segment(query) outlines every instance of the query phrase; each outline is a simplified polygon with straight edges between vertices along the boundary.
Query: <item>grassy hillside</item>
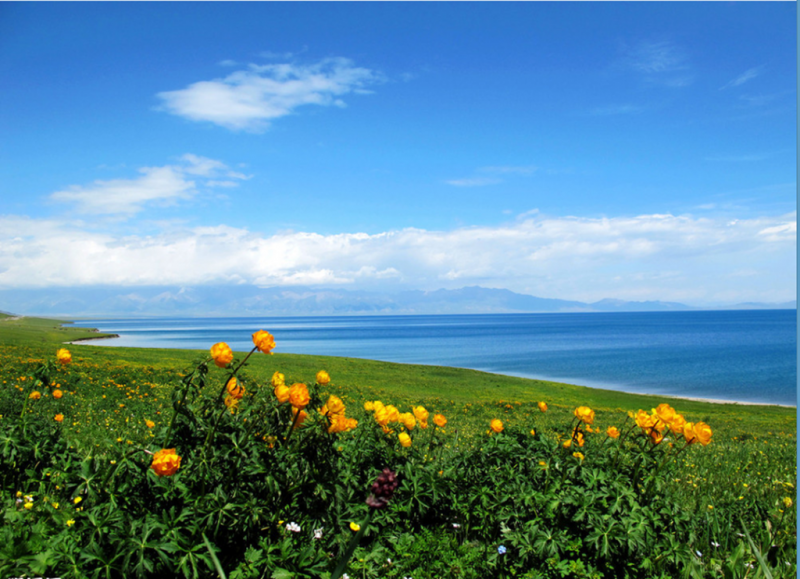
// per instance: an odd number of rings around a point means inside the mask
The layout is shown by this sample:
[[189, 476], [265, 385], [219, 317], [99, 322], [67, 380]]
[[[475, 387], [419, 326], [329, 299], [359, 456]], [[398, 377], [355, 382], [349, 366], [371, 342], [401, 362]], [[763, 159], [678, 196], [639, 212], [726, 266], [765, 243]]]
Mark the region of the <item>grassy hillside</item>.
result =
[[[670, 570], [691, 570], [693, 577], [746, 577], [760, 556], [775, 577], [793, 577], [796, 552], [796, 513], [791, 503], [796, 494], [796, 409], [773, 406], [722, 404], [630, 394], [444, 367], [398, 364], [358, 359], [286, 354], [254, 354], [237, 375], [247, 392], [240, 412], [218, 414], [218, 393], [230, 373], [210, 363], [207, 374], [192, 374], [192, 369], [209, 360], [209, 351], [97, 347], [88, 342], [68, 346], [73, 362], [63, 367], [52, 362], [63, 341], [98, 334], [59, 326], [59, 321], [27, 318], [0, 321], [0, 427], [13, 434], [21, 418], [65, 439], [73, 456], [51, 460], [85, 464], [73, 487], [95, 501], [95, 519], [109, 506], [101, 489], [90, 487], [115, 475], [114, 465], [137, 463], [126, 481], [142, 500], [124, 510], [130, 517], [158, 521], [160, 509], [175, 504], [178, 490], [199, 518], [187, 519], [183, 548], [203, 549], [197, 538], [204, 520], [222, 521], [205, 502], [214, 479], [216, 497], [242, 492], [224, 508], [242, 514], [224, 519], [256, 537], [283, 519], [326, 528], [365, 515], [359, 490], [382, 463], [403, 469], [405, 479], [398, 492], [407, 502], [382, 515], [348, 569], [364, 577], [496, 577], [531, 571], [524, 577], [666, 577]], [[274, 435], [292, 421], [286, 405], [276, 405], [270, 381], [276, 371], [284, 374], [287, 385], [300, 381], [312, 386], [311, 423], [323, 426], [315, 410], [332, 394], [340, 397], [359, 428], [331, 436], [313, 426], [305, 429], [304, 441], [316, 440], [313, 460], [293, 454], [304, 448], [272, 450]], [[325, 553], [344, 553], [351, 532], [347, 530], [316, 553], [313, 563], [293, 559], [291, 533], [258, 539], [262, 555], [248, 551], [254, 569], [273, 569], [281, 577], [323, 577], [334, 566]], [[662, 446], [649, 446], [627, 413], [651, 409], [667, 401], [690, 422], [706, 422], [713, 430], [712, 444], [683, 447], [683, 436], [667, 436]], [[396, 430], [385, 436], [363, 402], [375, 400], [397, 406], [402, 413], [419, 404], [447, 418], [446, 429], [411, 429], [412, 448], [400, 448]], [[150, 463], [127, 458], [138, 449], [158, 450], [161, 440], [183, 453], [184, 461], [174, 483], [139, 480]], [[27, 492], [29, 484], [15, 478], [40, 475], [39, 492], [58, 495], [51, 478], [62, 466], [37, 475], [43, 464], [34, 445], [29, 470], [8, 469], [3, 496], [13, 505], [13, 492]], [[171, 438], [174, 397], [193, 375], [198, 388], [182, 431]], [[578, 405], [594, 410], [585, 447], [563, 449], [572, 432]], [[638, 542], [598, 544], [602, 537], [584, 532], [585, 525], [598, 530], [613, 516], [615, 533], [642, 534]], [[286, 468], [285, 477], [312, 476], [290, 499], [275, 489], [284, 485], [262, 476]], [[231, 544], [222, 560], [228, 570], [238, 564], [236, 577], [247, 577], [243, 546]], [[17, 545], [26, 531], [24, 513], [11, 516], [6, 544]], [[604, 435], [611, 426], [631, 434], [625, 445]], [[247, 522], [267, 497], [277, 499], [269, 513]], [[331, 384], [314, 385], [319, 369], [330, 373]], [[488, 426], [493, 419], [503, 420], [504, 432], [495, 436]], [[516, 559], [497, 557], [499, 544], [512, 549]], [[752, 546], [737, 532], [744, 524], [755, 538]], [[217, 480], [215, 472], [224, 467], [240, 474]], [[91, 544], [98, 535], [85, 525], [81, 536]], [[208, 537], [217, 545], [227, 545], [227, 537], [216, 532]], [[278, 546], [283, 554], [276, 559], [258, 559]], [[606, 511], [607, 501], [629, 504], [625, 509]], [[453, 535], [453, 520], [463, 524], [463, 533]], [[89, 475], [87, 460], [94, 461], [98, 475]], [[41, 382], [43, 364], [50, 364], [46, 383]], [[551, 531], [563, 538], [547, 547]], [[232, 479], [249, 488], [229, 489]], [[29, 399], [33, 390], [42, 392], [41, 399]], [[671, 549], [673, 560], [662, 559], [666, 549]], [[331, 491], [334, 503], [320, 502]], [[250, 481], [242, 472], [261, 473]], [[655, 536], [641, 529], [662, 528]], [[63, 390], [63, 396], [55, 400], [53, 389]], [[218, 423], [228, 430], [215, 436]], [[386, 559], [403, 562], [387, 568]], [[79, 524], [83, 513], [70, 513]], [[237, 352], [233, 365], [246, 356]]]

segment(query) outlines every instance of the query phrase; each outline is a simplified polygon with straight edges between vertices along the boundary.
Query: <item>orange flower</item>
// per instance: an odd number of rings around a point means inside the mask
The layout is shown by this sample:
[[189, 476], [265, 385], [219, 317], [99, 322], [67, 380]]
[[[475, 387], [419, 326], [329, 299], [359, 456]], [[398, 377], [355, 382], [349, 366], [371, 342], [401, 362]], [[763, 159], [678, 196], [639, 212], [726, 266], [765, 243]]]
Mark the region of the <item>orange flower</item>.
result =
[[271, 383], [274, 388], [285, 384], [285, 376], [281, 373], [276, 371], [272, 376]]
[[211, 347], [210, 352], [216, 366], [222, 368], [226, 367], [233, 359], [233, 353], [230, 347], [224, 342], [216, 343]]
[[686, 422], [683, 416], [679, 414], [675, 414], [672, 421], [669, 426], [672, 433], [674, 434], [678, 434], [682, 433]]
[[29, 398], [35, 400], [39, 400], [41, 397], [41, 393], [38, 391], [34, 391], [30, 393]]
[[62, 398], [63, 394], [63, 392], [59, 389], [55, 389], [52, 393], [54, 399], [58, 399]]
[[575, 440], [578, 445], [578, 446], [583, 447], [585, 443], [583, 435], [581, 432], [577, 432], [575, 438]]
[[58, 422], [62, 422], [64, 418], [63, 414], [59, 413], [54, 418], [55, 421]]
[[365, 411], [372, 411], [375, 409], [374, 404], [372, 401], [365, 401], [364, 403], [364, 407]]
[[591, 408], [584, 406], [580, 406], [575, 409], [574, 415], [586, 424], [589, 425], [593, 424], [594, 416], [594, 412]]
[[572, 444], [572, 440], [571, 439], [564, 441], [563, 446], [565, 448], [570, 448]]
[[310, 396], [306, 385], [302, 383], [294, 383], [289, 389], [289, 402], [296, 408], [303, 409], [310, 402]]
[[172, 476], [178, 469], [180, 467], [181, 457], [176, 454], [176, 449], [172, 448], [173, 449], [163, 449], [156, 452], [153, 457], [153, 461], [150, 468], [159, 476]]
[[389, 420], [389, 411], [384, 407], [382, 406], [375, 409], [374, 416], [375, 421], [380, 425], [384, 427], [388, 426]]
[[411, 446], [412, 442], [410, 437], [407, 433], [403, 432], [398, 435], [398, 438], [401, 445], [405, 448], [407, 448]]
[[618, 429], [614, 426], [610, 426], [607, 430], [607, 434], [610, 438], [614, 438], [615, 439], [619, 437], [620, 433]]
[[330, 424], [327, 431], [330, 433], [340, 432], [344, 432], [351, 429], [349, 419], [343, 414], [331, 414], [329, 416]]
[[655, 425], [655, 418], [649, 414], [642, 410], [638, 410], [635, 416], [635, 421], [638, 426], [643, 429], [652, 429]]
[[319, 385], [324, 386], [330, 383], [330, 376], [326, 371], [322, 370], [316, 374], [316, 380]]
[[436, 414], [434, 417], [434, 423], [441, 428], [444, 428], [447, 423], [447, 419], [441, 414]]
[[226, 386], [227, 391], [232, 398], [239, 400], [244, 396], [245, 390], [243, 386], [238, 383], [237, 377], [231, 377]]
[[660, 444], [660, 443], [663, 439], [663, 435], [657, 428], [653, 428], [650, 432], [649, 435], [653, 443], [656, 445]]
[[154, 422], [148, 419], [146, 419], [145, 422], [147, 427], [150, 429], [154, 428], [155, 424]]
[[57, 360], [60, 364], [65, 365], [71, 363], [72, 359], [71, 353], [66, 349], [62, 348], [57, 351], [56, 356]]
[[344, 414], [345, 410], [345, 406], [342, 400], [338, 397], [334, 395], [330, 395], [328, 400], [326, 404], [327, 410], [329, 414]]
[[574, 452], [573, 455], [575, 457], [582, 461], [583, 461], [585, 457], [584, 456], [582, 453], [578, 452]]
[[274, 393], [279, 402], [279, 403], [283, 403], [289, 401], [289, 397], [290, 389], [284, 383], [279, 385], [274, 388]]
[[546, 412], [548, 409], [547, 404], [544, 402], [538, 402], [538, 406], [541, 412]]
[[[293, 428], [298, 428], [303, 425], [304, 422], [308, 416], [307, 412], [298, 408], [293, 406], [292, 410], [293, 414], [293, 421], [295, 416], [297, 416], [296, 421]], [[299, 417], [297, 415], [299, 410]]]
[[260, 330], [252, 335], [252, 339], [255, 346], [259, 351], [268, 354], [272, 354], [271, 350], [275, 348], [275, 344], [274, 337], [270, 333]]
[[493, 419], [490, 423], [490, 427], [493, 432], [498, 433], [502, 432], [504, 428], [503, 425], [502, 421], [499, 419]]

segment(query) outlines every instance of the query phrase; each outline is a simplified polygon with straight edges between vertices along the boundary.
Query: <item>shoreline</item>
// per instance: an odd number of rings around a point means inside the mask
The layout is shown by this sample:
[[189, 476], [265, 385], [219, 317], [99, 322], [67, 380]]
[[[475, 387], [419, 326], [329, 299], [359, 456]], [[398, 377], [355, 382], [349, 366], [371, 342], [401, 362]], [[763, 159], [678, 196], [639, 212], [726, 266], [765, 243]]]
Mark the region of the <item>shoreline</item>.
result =
[[[438, 364], [425, 364], [402, 362], [392, 362], [397, 364], [442, 366], [466, 370], [471, 370], [504, 376], [543, 381], [599, 390], [603, 390], [638, 396], [658, 397], [719, 405], [760, 406], [767, 407], [771, 406], [797, 410], [797, 404], [788, 404], [768, 402], [757, 402], [710, 398], [658, 393], [634, 392], [620, 388], [615, 388], [598, 384], [590, 385], [570, 382], [544, 377], [535, 377], [516, 374], [507, 374], [495, 371], [481, 370], [473, 368], [463, 368]], [[97, 340], [107, 340], [122, 337], [118, 334], [105, 334], [96, 336], [75, 339], [64, 343], [69, 344], [85, 344]], [[99, 332], [97, 328], [86, 329], [90, 331]], [[156, 347], [152, 349], [167, 350], [172, 348], [160, 348]], [[144, 346], [127, 346], [131, 347], [148, 348]], [[73, 323], [71, 320], [63, 323]], [[185, 348], [176, 348], [180, 350]]]

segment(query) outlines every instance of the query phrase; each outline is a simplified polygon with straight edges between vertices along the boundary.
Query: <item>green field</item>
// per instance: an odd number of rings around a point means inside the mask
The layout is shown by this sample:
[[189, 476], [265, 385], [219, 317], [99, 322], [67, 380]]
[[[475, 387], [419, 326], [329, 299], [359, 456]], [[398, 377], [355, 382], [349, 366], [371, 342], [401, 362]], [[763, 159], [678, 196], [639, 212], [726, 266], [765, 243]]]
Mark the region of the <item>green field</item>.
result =
[[[61, 576], [156, 576], [173, 573], [187, 576], [282, 577], [334, 576], [354, 535], [343, 522], [366, 518], [365, 490], [384, 465], [402, 473], [396, 501], [371, 519], [347, 568], [350, 577], [667, 577], [679, 575], [705, 577], [795, 577], [796, 548], [796, 482], [796, 409], [773, 406], [722, 404], [630, 394], [444, 367], [395, 364], [360, 359], [254, 353], [236, 375], [248, 391], [236, 413], [214, 410], [229, 372], [210, 364], [207, 374], [191, 371], [209, 357], [208, 351], [107, 348], [86, 342], [68, 345], [73, 362], [65, 367], [51, 362], [62, 343], [99, 334], [45, 319], [0, 317], [0, 421], [6, 539], [0, 569], [10, 575], [55, 573]], [[334, 393], [360, 425], [350, 433], [326, 434], [323, 419], [314, 411], [291, 445], [279, 442], [292, 420], [288, 405], [277, 405], [269, 382], [275, 372], [284, 373], [286, 384], [308, 383], [315, 409]], [[650, 409], [668, 402], [690, 422], [706, 422], [713, 430], [712, 444], [687, 446], [679, 434], [654, 447], [634, 428], [624, 443], [604, 435], [610, 425], [626, 432], [633, 424], [627, 413]], [[398, 426], [387, 437], [362, 404], [377, 399], [406, 412], [419, 405], [447, 417], [446, 428], [408, 431], [414, 444], [406, 449], [397, 443]], [[151, 525], [140, 529], [142, 536], [159, 537], [135, 552], [115, 540], [115, 519], [126, 515]], [[183, 460], [175, 477], [155, 477], [142, 450], [157, 450], [175, 446]], [[562, 444], [573, 435], [577, 406], [590, 406], [595, 415], [578, 458]], [[312, 525], [341, 529], [324, 540], [306, 539], [276, 527], [295, 518], [304, 531]], [[187, 410], [172, 423], [177, 396], [188, 387]], [[249, 544], [232, 546], [222, 530], [233, 526]], [[236, 483], [214, 477], [219, 468], [245, 473]], [[333, 380], [326, 386], [314, 384], [317, 371], [325, 369]], [[166, 521], [179, 505], [192, 521]], [[32, 507], [17, 502], [19, 493], [35, 493]], [[502, 419], [503, 433], [490, 433], [490, 420]], [[74, 496], [86, 497], [85, 510], [76, 511]], [[50, 394], [57, 386], [65, 395], [57, 400]], [[38, 400], [28, 398], [34, 389], [44, 395]], [[540, 412], [537, 402], [547, 402], [548, 412]], [[327, 447], [335, 456], [318, 456]], [[54, 476], [70, 483], [55, 486]], [[130, 480], [119, 482], [122, 468]]]

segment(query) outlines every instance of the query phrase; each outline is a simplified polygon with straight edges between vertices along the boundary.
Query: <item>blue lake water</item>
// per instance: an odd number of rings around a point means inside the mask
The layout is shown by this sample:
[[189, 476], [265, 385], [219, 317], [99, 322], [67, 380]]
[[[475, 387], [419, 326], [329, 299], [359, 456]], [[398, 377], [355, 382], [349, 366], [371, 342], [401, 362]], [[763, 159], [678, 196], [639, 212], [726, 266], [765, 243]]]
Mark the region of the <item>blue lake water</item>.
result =
[[121, 335], [118, 339], [93, 342], [101, 346], [207, 349], [216, 342], [225, 341], [236, 351], [252, 349], [251, 334], [260, 328], [274, 334], [278, 352], [340, 356], [397, 362], [450, 366], [624, 391], [725, 400], [797, 405], [797, 333], [796, 310], [763, 311], [722, 311], [599, 313], [311, 317], [190, 318], [142, 318], [81, 320], [75, 324]]

